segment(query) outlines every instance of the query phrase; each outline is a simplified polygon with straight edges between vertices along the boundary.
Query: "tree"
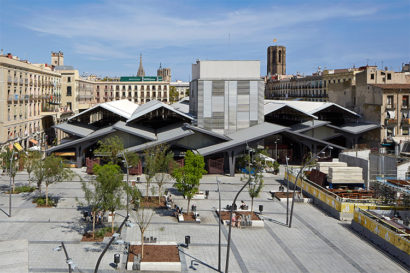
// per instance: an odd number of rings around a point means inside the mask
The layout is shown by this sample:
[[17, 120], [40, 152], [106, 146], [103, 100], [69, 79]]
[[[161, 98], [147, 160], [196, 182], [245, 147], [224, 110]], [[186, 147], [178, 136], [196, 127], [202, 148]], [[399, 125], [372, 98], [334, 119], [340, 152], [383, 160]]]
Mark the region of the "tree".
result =
[[200, 180], [204, 174], [206, 174], [204, 158], [198, 154], [194, 154], [192, 151], [188, 150], [185, 157], [185, 166], [177, 168], [173, 171], [173, 175], [177, 182], [174, 185], [188, 200], [187, 214], [189, 214], [189, 210], [190, 202], [193, 196], [198, 192], [199, 188]]
[[178, 91], [177, 91], [175, 86], [171, 86], [170, 88], [169, 97], [171, 103], [173, 103], [179, 100], [179, 95]]
[[251, 198], [251, 210], [253, 213], [253, 208], [254, 198], [258, 197], [263, 187], [264, 183], [262, 172], [265, 167], [265, 159], [260, 155], [267, 155], [266, 151], [262, 150], [256, 150], [252, 158], [250, 153], [244, 156], [244, 159], [247, 164], [246, 169], [248, 174], [248, 178], [244, 177], [241, 180], [247, 179], [252, 181], [255, 183], [249, 183], [248, 190], [249, 194]]
[[44, 161], [44, 172], [45, 170], [44, 182], [46, 186], [46, 206], [48, 206], [48, 186], [54, 183], [61, 182], [65, 180], [71, 179], [74, 175], [74, 173], [69, 169], [64, 166], [62, 158], [52, 155], [47, 157], [46, 157]]
[[95, 155], [100, 155], [106, 157], [108, 157], [110, 162], [111, 162], [118, 165], [120, 163], [121, 159], [119, 156], [122, 151], [124, 150], [124, 146], [121, 139], [117, 136], [112, 136], [114, 137], [109, 137], [104, 139], [100, 141], [98, 141], [99, 146], [94, 152]]
[[[1, 154], [2, 161], [3, 165], [3, 168], [7, 170], [7, 172], [12, 179], [12, 191], [14, 194], [15, 190], [15, 177], [17, 173], [18, 169], [18, 163], [16, 159], [14, 157], [12, 161], [11, 159], [13, 155], [13, 150], [8, 148], [7, 147], [6, 151]], [[14, 156], [16, 155], [18, 154], [14, 154]]]
[[90, 208], [93, 220], [92, 227], [92, 232], [93, 240], [95, 237], [95, 229], [96, 213], [102, 208], [101, 204], [102, 198], [102, 189], [101, 184], [94, 180], [95, 181], [91, 181], [87, 182], [92, 185], [89, 188], [86, 183], [82, 182], [82, 189], [84, 193], [85, 203], [84, 202], [80, 202], [78, 203], [82, 206], [86, 205]]
[[29, 151], [27, 157], [25, 161], [25, 167], [29, 177], [28, 180], [30, 185], [32, 180], [31, 175], [31, 174], [34, 170], [34, 167], [35, 163], [41, 159], [41, 155], [39, 152], [35, 151]]
[[144, 253], [144, 233], [148, 227], [151, 221], [153, 215], [153, 211], [151, 210], [147, 210], [143, 207], [139, 209], [138, 210], [136, 213], [137, 224], [139, 228], [141, 236], [141, 260], [143, 259]]
[[101, 184], [97, 186], [101, 188], [100, 196], [101, 200], [101, 208], [105, 211], [110, 211], [112, 215], [112, 233], [114, 233], [114, 211], [121, 207], [121, 203], [122, 189], [123, 182], [122, 181], [123, 175], [119, 166], [110, 162], [103, 166], [95, 165], [93, 169], [96, 176], [96, 181]]
[[155, 176], [156, 172], [156, 163], [155, 154], [156, 150], [155, 147], [151, 147], [153, 148], [149, 148], [144, 151], [144, 157], [145, 165], [144, 172], [146, 180], [146, 192], [145, 197], [148, 201], [149, 195], [149, 191], [150, 185]]
[[169, 173], [175, 166], [175, 162], [173, 158], [174, 155], [172, 151], [169, 151], [169, 146], [167, 145], [160, 145], [156, 147], [155, 152], [155, 170], [156, 168], [155, 175], [155, 181], [158, 186], [158, 204], [160, 204], [161, 196], [162, 192], [162, 188], [166, 181], [166, 180], [170, 178], [170, 174]]
[[43, 183], [45, 179], [46, 173], [44, 162], [44, 160], [37, 160], [39, 161], [35, 161], [33, 165], [33, 180], [36, 181], [36, 184], [39, 191], [40, 196], [41, 194], [41, 188]]

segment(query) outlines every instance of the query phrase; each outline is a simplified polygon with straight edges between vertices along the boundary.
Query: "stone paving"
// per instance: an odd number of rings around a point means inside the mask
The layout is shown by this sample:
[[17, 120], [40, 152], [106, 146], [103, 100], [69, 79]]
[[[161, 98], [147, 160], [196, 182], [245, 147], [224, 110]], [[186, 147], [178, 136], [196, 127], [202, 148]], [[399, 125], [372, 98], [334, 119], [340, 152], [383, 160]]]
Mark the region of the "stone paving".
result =
[[[259, 204], [264, 206], [263, 217], [265, 221], [265, 228], [233, 228], [229, 272], [408, 272], [389, 256], [355, 234], [350, 228], [348, 222], [342, 222], [330, 217], [312, 205], [296, 203], [292, 229], [284, 225], [286, 217], [286, 204], [270, 198], [269, 190], [278, 190], [281, 175], [265, 177], [264, 190], [254, 203], [254, 208], [257, 212]], [[95, 264], [108, 239], [100, 243], [80, 242], [84, 228], [81, 212], [78, 208], [76, 198], [83, 198], [80, 180], [50, 185], [50, 194], [60, 198], [57, 208], [36, 208], [30, 201], [36, 193], [13, 195], [12, 218], [8, 218], [8, 195], [0, 192], [0, 237], [0, 241], [22, 240], [29, 243], [27, 247], [16, 247], [16, 255], [22, 251], [28, 253], [28, 272], [68, 272], [64, 253], [52, 250], [64, 241], [69, 255], [82, 272], [93, 272]], [[195, 203], [201, 216], [201, 224], [177, 223], [176, 218], [161, 212], [155, 212], [150, 226], [144, 235], [157, 237], [161, 241], [171, 241], [183, 244], [185, 235], [191, 235], [191, 245], [187, 248], [180, 246], [180, 252], [183, 272], [216, 272], [218, 265], [218, 223], [215, 209], [218, 205], [218, 194], [216, 190], [216, 175], [207, 175], [202, 179], [200, 189], [210, 191], [209, 198], [205, 200], [195, 200], [190, 204]], [[234, 177], [218, 176], [221, 181], [222, 208], [231, 202], [242, 183], [239, 176]], [[101, 263], [99, 272], [120, 272], [124, 270], [115, 270], [112, 265], [114, 253], [123, 253], [123, 246], [113, 245], [105, 255]], [[140, 241], [138, 227], [124, 227], [122, 238], [126, 241]], [[12, 264], [8, 262], [10, 251], [3, 241], [0, 245], [0, 272], [3, 272], [1, 265]], [[222, 269], [224, 272], [228, 229], [222, 225]], [[173, 201], [185, 210], [188, 202], [179, 195], [173, 193]], [[0, 175], [0, 189], [7, 189], [9, 177]], [[244, 200], [250, 206], [250, 198], [245, 188], [237, 200]], [[18, 184], [27, 181], [26, 174], [19, 174], [16, 179]], [[75, 169], [84, 179], [88, 177], [79, 169]], [[141, 182], [138, 186], [144, 193], [145, 183]], [[24, 254], [19, 262], [24, 269]], [[118, 226], [123, 218], [117, 215]], [[118, 214], [126, 215], [126, 211], [122, 210]], [[167, 183], [166, 188], [172, 187], [172, 183]], [[135, 220], [135, 211], [130, 217]]]

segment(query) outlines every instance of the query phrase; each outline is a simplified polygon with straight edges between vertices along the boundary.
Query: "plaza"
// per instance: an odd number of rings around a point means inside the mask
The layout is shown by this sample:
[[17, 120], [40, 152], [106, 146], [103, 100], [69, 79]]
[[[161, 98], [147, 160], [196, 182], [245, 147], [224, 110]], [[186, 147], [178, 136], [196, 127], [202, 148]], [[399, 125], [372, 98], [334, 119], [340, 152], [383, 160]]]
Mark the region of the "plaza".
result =
[[[311, 204], [303, 203], [296, 203], [292, 228], [285, 227], [286, 217], [286, 204], [272, 199], [269, 191], [277, 191], [283, 177], [284, 169], [277, 175], [265, 175], [263, 192], [254, 200], [254, 210], [258, 211], [259, 205], [263, 205], [264, 228], [233, 228], [229, 270], [235, 272], [407, 272], [405, 268], [388, 255], [364, 239], [360, 238], [350, 227], [350, 222], [337, 220], [327, 215]], [[68, 272], [64, 252], [52, 250], [64, 242], [69, 256], [78, 268], [72, 272], [93, 272], [98, 258], [110, 238], [105, 238], [103, 242], [80, 242], [86, 225], [76, 199], [82, 200], [83, 196], [80, 180], [57, 183], [50, 186], [50, 195], [60, 198], [56, 208], [36, 208], [31, 199], [36, 193], [12, 195], [12, 217], [7, 217], [9, 196], [3, 192], [8, 190], [9, 176], [1, 175], [0, 209], [4, 210], [0, 214], [0, 272]], [[144, 235], [157, 237], [159, 242], [175, 242], [180, 245], [179, 250], [183, 272], [218, 272], [218, 221], [215, 211], [218, 206], [218, 196], [216, 178], [220, 180], [222, 207], [230, 204], [243, 183], [238, 175], [234, 177], [219, 175], [206, 175], [201, 179], [200, 191], [209, 190], [209, 199], [193, 200], [201, 217], [201, 223], [180, 223], [166, 210], [156, 210], [150, 225]], [[101, 262], [99, 272], [125, 272], [124, 246], [113, 244], [107, 252]], [[121, 238], [128, 242], [141, 240], [138, 226], [123, 228]], [[165, 187], [171, 193], [175, 204], [186, 209], [187, 201], [172, 188], [173, 182], [169, 181]], [[228, 230], [226, 226], [222, 226], [222, 247], [221, 268], [224, 272]], [[16, 176], [17, 185], [27, 183], [27, 176], [24, 172]], [[117, 227], [123, 221], [126, 211], [119, 210], [115, 219]], [[250, 206], [250, 198], [246, 188], [238, 197]], [[113, 265], [115, 252], [121, 254], [120, 268], [116, 270]], [[90, 178], [83, 169], [73, 169], [85, 182]], [[191, 243], [188, 248], [184, 247], [184, 239], [187, 235], [191, 236]], [[145, 185], [143, 177], [141, 183], [136, 185], [142, 189]], [[131, 220], [135, 223], [135, 212], [131, 212]]]

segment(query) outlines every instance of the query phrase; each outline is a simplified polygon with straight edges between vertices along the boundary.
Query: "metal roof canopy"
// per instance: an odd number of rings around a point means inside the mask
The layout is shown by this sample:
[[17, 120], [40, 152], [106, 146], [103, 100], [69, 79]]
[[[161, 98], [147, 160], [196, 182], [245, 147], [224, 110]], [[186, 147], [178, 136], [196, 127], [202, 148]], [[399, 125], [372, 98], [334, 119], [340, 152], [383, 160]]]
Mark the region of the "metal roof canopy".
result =
[[196, 151], [200, 154], [204, 156], [221, 152], [232, 149], [239, 146], [245, 145], [248, 143], [268, 137], [268, 136], [277, 134], [286, 130], [289, 127], [286, 127], [275, 124], [266, 122], [244, 129], [228, 135], [231, 140], [226, 142], [217, 144], [199, 149]]

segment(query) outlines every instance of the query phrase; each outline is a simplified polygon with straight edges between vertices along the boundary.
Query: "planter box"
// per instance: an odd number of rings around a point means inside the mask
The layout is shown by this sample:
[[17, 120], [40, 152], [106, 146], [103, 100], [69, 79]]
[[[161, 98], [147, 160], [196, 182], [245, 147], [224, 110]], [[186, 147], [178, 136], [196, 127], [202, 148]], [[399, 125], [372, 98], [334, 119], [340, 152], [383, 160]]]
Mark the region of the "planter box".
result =
[[[176, 259], [171, 259], [174, 261], [165, 261], [163, 262], [159, 261], [155, 261], [139, 262], [139, 271], [166, 272], [181, 272], [181, 264], [179, 254], [173, 258], [179, 257]], [[158, 248], [163, 247], [169, 248], [170, 251], [178, 251], [176, 242], [159, 242], [155, 243], [144, 243], [144, 247], [154, 246]], [[133, 259], [129, 257], [127, 260], [127, 264], [126, 269], [129, 270], [133, 270], [134, 263]], [[130, 242], [131, 247], [141, 245], [140, 241], [135, 242]]]

